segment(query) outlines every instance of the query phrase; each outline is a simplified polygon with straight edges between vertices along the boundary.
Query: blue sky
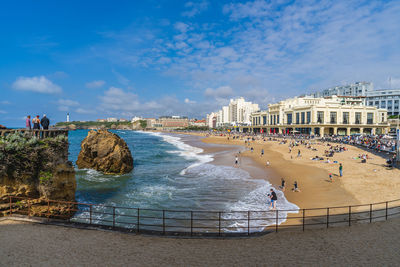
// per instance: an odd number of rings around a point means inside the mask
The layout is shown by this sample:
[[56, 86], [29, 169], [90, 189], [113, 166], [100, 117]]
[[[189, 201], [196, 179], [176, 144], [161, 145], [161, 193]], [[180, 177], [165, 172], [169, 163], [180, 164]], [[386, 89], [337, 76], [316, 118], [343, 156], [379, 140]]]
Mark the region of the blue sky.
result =
[[129, 118], [133, 116], [185, 115], [200, 118], [217, 109], [231, 98], [241, 96], [257, 103], [263, 108], [269, 103], [293, 96], [341, 84], [358, 81], [372, 81], [376, 88], [389, 88], [389, 76], [393, 87], [400, 88], [400, 1], [315, 1], [311, 0], [293, 1], [175, 1], [171, 0], [145, 1], [71, 1], [3, 1], [0, 5], [0, 93], [0, 124], [12, 127], [24, 126], [23, 116], [47, 113], [52, 122], [65, 120], [65, 115], [69, 111], [73, 120], [86, 120], [108, 117]]

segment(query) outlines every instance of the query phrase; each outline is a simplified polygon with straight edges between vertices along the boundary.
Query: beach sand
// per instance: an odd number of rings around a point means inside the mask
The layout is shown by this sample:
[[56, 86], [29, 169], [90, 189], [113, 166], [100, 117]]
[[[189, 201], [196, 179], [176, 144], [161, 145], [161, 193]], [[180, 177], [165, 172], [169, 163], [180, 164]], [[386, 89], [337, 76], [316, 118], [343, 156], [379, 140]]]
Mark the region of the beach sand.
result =
[[283, 232], [276, 234], [272, 233], [258, 238], [214, 239], [196, 239], [168, 238], [121, 233], [98, 230], [80, 229], [58, 226], [17, 222], [8, 220], [0, 221], [0, 266], [289, 266], [307, 265], [312, 266], [345, 266], [398, 265], [400, 258], [398, 236], [400, 229], [400, 219], [394, 219], [389, 221], [323, 230], [308, 230], [304, 232]]
[[[206, 143], [233, 145], [238, 145], [242, 147], [240, 168], [245, 168], [249, 165], [256, 163], [258, 168], [263, 168], [266, 173], [251, 173], [252, 177], [260, 179], [268, 179], [277, 189], [280, 184], [280, 178], [284, 178], [286, 182], [285, 196], [291, 202], [302, 208], [313, 208], [343, 206], [374, 203], [391, 200], [400, 199], [400, 170], [385, 167], [386, 159], [380, 155], [376, 155], [355, 146], [345, 145], [348, 150], [334, 155], [330, 160], [338, 163], [325, 163], [311, 160], [315, 155], [324, 156], [324, 151], [328, 149], [327, 145], [319, 142], [312, 145], [318, 151], [313, 151], [302, 145], [294, 148], [290, 154], [288, 144], [279, 144], [281, 141], [269, 141], [257, 140], [253, 142], [246, 149], [244, 140], [228, 140], [226, 136], [210, 136], [201, 140]], [[369, 153], [370, 158], [364, 165], [357, 157], [361, 154]], [[297, 181], [301, 192], [292, 192], [293, 182]], [[339, 177], [339, 163], [343, 164], [343, 177]], [[333, 184], [329, 179], [329, 173], [333, 174]], [[297, 158], [297, 150], [300, 149], [302, 156]], [[261, 149], [264, 149], [264, 156], [260, 157]], [[252, 161], [244, 161], [243, 158], [250, 158]], [[234, 154], [229, 162], [234, 162]], [[253, 152], [249, 151], [251, 147], [255, 148]], [[270, 166], [265, 166], [268, 159]]]

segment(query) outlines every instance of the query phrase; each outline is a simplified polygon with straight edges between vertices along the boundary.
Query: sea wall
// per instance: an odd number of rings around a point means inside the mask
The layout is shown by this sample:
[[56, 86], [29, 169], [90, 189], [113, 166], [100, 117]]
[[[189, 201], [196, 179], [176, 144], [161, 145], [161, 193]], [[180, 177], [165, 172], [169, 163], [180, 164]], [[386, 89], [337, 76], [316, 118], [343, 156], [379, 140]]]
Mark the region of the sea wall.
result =
[[24, 136], [20, 134], [11, 134], [4, 137], [0, 137], [0, 204], [9, 202], [9, 196], [49, 199], [67, 201], [75, 201], [75, 193], [76, 187], [75, 172], [71, 162], [68, 161], [68, 141], [67, 137], [61, 135], [53, 138], [38, 139], [30, 136]]

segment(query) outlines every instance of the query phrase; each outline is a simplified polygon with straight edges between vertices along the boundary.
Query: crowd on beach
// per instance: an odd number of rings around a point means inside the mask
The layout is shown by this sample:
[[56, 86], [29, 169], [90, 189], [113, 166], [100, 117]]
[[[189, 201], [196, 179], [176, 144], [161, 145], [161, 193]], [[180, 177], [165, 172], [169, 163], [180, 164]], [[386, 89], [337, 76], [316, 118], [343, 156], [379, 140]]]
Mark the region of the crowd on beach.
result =
[[45, 113], [41, 119], [40, 119], [39, 115], [38, 115], [31, 120], [31, 116], [29, 114], [26, 119], [26, 124], [25, 126], [27, 130], [41, 130], [39, 129], [47, 130], [49, 129], [50, 121], [47, 117]]

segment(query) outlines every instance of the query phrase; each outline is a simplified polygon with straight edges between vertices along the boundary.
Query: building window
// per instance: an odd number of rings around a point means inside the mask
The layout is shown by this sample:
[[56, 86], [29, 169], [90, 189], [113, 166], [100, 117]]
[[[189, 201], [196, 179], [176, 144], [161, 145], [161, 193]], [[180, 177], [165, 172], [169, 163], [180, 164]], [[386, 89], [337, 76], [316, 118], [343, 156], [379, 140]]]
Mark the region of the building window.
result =
[[336, 124], [337, 120], [337, 112], [330, 112], [330, 123], [332, 124]]
[[324, 112], [322, 111], [318, 111], [317, 114], [317, 123], [324, 123]]
[[301, 124], [305, 124], [305, 112], [301, 112]]
[[361, 112], [355, 112], [355, 124], [361, 124]]
[[300, 124], [300, 114], [298, 113], [296, 113], [296, 124]]
[[287, 123], [288, 125], [292, 124], [292, 114], [290, 113], [288, 114], [287, 115]]
[[309, 124], [311, 123], [311, 112], [309, 112], [311, 111], [307, 112], [307, 117], [306, 115], [307, 119], [308, 120], [306, 120], [308, 125]]
[[373, 124], [373, 113], [367, 113], [367, 124]]
[[369, 106], [373, 106], [373, 101], [369, 101]]
[[381, 103], [380, 107], [382, 108], [386, 108], [386, 101], [381, 101]]
[[263, 125], [266, 125], [267, 123], [267, 116], [263, 116]]
[[343, 112], [343, 124], [349, 124], [349, 112]]
[[381, 122], [383, 123], [385, 120], [385, 115], [383, 112], [381, 115]]
[[281, 116], [277, 115], [277, 124], [281, 123], [280, 122], [280, 117]]

